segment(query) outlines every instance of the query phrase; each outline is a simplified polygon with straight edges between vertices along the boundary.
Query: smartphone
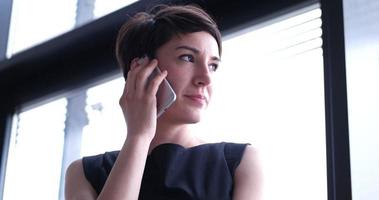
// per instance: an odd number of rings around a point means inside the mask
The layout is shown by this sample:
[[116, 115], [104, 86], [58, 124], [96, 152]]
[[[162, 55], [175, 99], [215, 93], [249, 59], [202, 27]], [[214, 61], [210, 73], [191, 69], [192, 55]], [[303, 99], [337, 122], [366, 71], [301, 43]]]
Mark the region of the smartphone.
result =
[[[166, 78], [165, 78], [159, 87], [156, 95], [157, 99], [157, 117], [159, 117], [173, 104], [176, 99], [176, 95], [173, 89], [169, 83]], [[149, 75], [148, 81], [148, 85], [152, 79], [157, 76], [161, 72], [158, 66], [157, 65], [150, 76]]]

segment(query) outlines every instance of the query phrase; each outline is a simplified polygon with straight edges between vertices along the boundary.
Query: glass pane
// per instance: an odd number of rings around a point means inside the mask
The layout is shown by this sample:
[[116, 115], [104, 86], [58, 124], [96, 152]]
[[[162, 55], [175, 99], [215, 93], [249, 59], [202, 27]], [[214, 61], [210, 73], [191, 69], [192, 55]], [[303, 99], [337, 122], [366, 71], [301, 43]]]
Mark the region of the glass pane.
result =
[[118, 104], [118, 100], [123, 92], [124, 80], [122, 77], [92, 88], [87, 91], [87, 104], [86, 111], [88, 115], [89, 122], [87, 126], [84, 127], [83, 131], [81, 152], [81, 156], [93, 155], [103, 153], [106, 151], [119, 150], [122, 146], [126, 136], [126, 126], [121, 109]]
[[13, 2], [11, 22], [7, 53], [8, 58], [14, 54], [48, 40], [72, 29], [75, 24], [76, 0], [32, 0], [34, 1], [26, 0], [14, 0]]
[[96, 0], [95, 3], [95, 8], [94, 12], [95, 18], [98, 18], [108, 14], [114, 11], [122, 8], [137, 1], [138, 0]]
[[313, 9], [308, 12], [275, 22], [250, 28], [234, 34], [231, 38], [225, 41], [222, 64], [216, 76], [213, 99], [205, 120], [196, 127], [198, 135], [209, 141], [225, 141], [248, 142], [260, 149], [262, 154], [266, 179], [265, 184], [265, 199], [320, 200], [327, 198], [325, 128], [323, 63], [322, 50], [320, 9]]
[[7, 164], [4, 192], [3, 200], [14, 200], [33, 199], [46, 200], [57, 199], [60, 185], [62, 159], [64, 139], [64, 125], [66, 113], [66, 105], [67, 103], [65, 99], [61, 99], [24, 112], [19, 114], [17, 123], [11, 136], [11, 140]]
[[358, 3], [352, 0], [344, 0], [344, 16], [346, 59], [348, 106], [351, 166], [352, 194], [354, 200], [376, 200], [379, 196], [379, 158], [378, 154], [379, 150], [379, 49], [379, 1], [375, 0], [363, 0]]

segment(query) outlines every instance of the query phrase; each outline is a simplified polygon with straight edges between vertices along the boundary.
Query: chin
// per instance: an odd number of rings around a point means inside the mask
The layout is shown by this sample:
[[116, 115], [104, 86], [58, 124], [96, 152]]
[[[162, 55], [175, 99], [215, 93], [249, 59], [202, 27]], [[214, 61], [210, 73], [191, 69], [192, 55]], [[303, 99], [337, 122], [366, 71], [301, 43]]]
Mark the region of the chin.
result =
[[195, 124], [200, 122], [201, 118], [202, 117], [194, 117], [192, 118], [191, 118], [187, 120], [186, 120], [188, 124]]
[[184, 124], [194, 124], [200, 122], [201, 118], [202, 117], [198, 114], [188, 113], [183, 113], [181, 114], [176, 116], [175, 119], [178, 122]]
[[178, 112], [180, 111], [174, 112], [167, 111], [165, 114], [161, 116], [167, 118], [171, 118], [170, 122], [171, 121], [175, 121], [176, 123], [185, 124], [194, 124], [200, 122], [202, 113], [201, 111], [197, 111], [193, 110], [190, 111], [186, 110], [188, 111], [184, 111]]
[[202, 120], [203, 110], [202, 111], [194, 112], [187, 112], [184, 117], [186, 118], [187, 122], [187, 123], [192, 124], [198, 123]]

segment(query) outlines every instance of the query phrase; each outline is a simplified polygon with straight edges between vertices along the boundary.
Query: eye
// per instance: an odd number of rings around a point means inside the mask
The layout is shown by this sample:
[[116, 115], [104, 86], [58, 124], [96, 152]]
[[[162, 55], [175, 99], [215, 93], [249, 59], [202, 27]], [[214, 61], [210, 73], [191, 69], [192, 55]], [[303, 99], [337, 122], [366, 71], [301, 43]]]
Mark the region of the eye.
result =
[[186, 55], [188, 54], [184, 55], [181, 55], [179, 58], [184, 61], [189, 62], [194, 62], [194, 57], [191, 55]]
[[214, 72], [217, 71], [218, 67], [218, 64], [214, 63], [209, 65], [209, 70]]

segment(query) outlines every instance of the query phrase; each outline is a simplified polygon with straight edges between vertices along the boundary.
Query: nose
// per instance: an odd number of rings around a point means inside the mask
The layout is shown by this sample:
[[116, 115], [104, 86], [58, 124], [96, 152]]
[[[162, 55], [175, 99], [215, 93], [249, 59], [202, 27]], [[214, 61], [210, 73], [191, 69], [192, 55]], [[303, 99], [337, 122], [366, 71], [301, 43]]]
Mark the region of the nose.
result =
[[211, 73], [207, 64], [204, 64], [197, 66], [195, 72], [194, 80], [193, 80], [195, 85], [199, 87], [202, 87], [210, 85], [212, 82], [211, 76], [210, 72]]

